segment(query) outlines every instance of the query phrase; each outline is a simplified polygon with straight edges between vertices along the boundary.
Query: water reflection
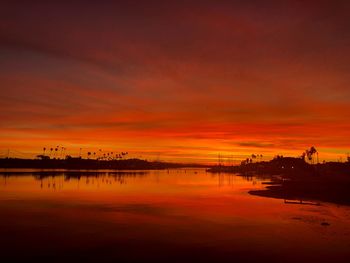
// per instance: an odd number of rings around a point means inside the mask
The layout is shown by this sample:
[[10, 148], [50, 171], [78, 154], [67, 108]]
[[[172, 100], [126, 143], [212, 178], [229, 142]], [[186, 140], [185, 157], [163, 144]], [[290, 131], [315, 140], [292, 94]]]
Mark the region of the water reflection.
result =
[[13, 177], [28, 176], [32, 176], [35, 180], [40, 181], [40, 188], [54, 189], [55, 190], [63, 189], [65, 183], [69, 182], [71, 180], [75, 180], [79, 181], [78, 186], [82, 184], [89, 185], [94, 185], [98, 187], [102, 184], [110, 185], [115, 184], [126, 184], [127, 178], [138, 177], [142, 177], [147, 175], [150, 171], [6, 171], [4, 172], [0, 172], [0, 177], [2, 177], [4, 181], [4, 185], [8, 184], [7, 183], [7, 178]]
[[[0, 175], [3, 179], [4, 185], [6, 185], [7, 178], [12, 178], [24, 176], [32, 176], [35, 180], [40, 181], [40, 187], [43, 188], [62, 189], [65, 182], [69, 182], [71, 180], [76, 180], [80, 182], [79, 185], [83, 184], [88, 185], [94, 185], [98, 187], [102, 184], [110, 185], [115, 184], [126, 184], [129, 178], [141, 177], [145, 177], [151, 173], [155, 176], [157, 182], [159, 182], [159, 175], [164, 173], [168, 174], [181, 174], [185, 175], [188, 174], [187, 179], [192, 180], [191, 176], [199, 174], [197, 170], [177, 169], [176, 170], [154, 171], [147, 170], [145, 171], [79, 171], [81, 170], [73, 171], [55, 171], [49, 170], [39, 171], [35, 170], [19, 171], [0, 171]], [[216, 179], [218, 187], [233, 186], [237, 178], [237, 175], [231, 173], [211, 174], [207, 174], [203, 168], [199, 172], [205, 173], [215, 181]], [[250, 176], [244, 176], [244, 181], [250, 182], [254, 185], [269, 179], [267, 179]]]
[[[210, 174], [202, 170], [179, 169], [158, 171], [39, 171], [35, 170], [19, 171], [2, 171], [0, 189], [0, 247], [4, 261], [31, 259], [36, 260], [94, 262], [139, 262], [143, 261], [162, 262], [218, 262], [246, 261], [253, 262], [296, 262], [326, 262], [333, 259], [343, 263], [350, 255], [350, 212], [348, 208], [329, 204], [305, 205], [304, 201], [282, 200], [249, 195], [247, 191], [263, 188], [268, 179], [253, 177], [243, 177], [230, 174]], [[36, 253], [39, 246], [42, 254]]]

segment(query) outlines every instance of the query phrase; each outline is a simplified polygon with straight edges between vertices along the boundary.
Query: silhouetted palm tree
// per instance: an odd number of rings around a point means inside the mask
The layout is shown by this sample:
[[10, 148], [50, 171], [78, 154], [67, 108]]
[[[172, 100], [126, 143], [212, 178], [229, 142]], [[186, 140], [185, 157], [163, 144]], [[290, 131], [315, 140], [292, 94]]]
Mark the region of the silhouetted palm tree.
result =
[[61, 147], [60, 158], [61, 160], [63, 152], [64, 148], [65, 147]]
[[311, 146], [309, 150], [308, 148], [305, 152], [305, 153], [304, 157], [306, 154], [307, 159], [313, 164], [314, 163], [313, 158], [314, 154], [318, 153], [317, 152], [316, 148], [313, 145], [312, 148]]
[[251, 159], [256, 159], [258, 157], [254, 154], [252, 154], [251, 157]]
[[54, 157], [56, 157], [56, 156], [58, 149], [59, 146], [58, 145], [55, 149]]

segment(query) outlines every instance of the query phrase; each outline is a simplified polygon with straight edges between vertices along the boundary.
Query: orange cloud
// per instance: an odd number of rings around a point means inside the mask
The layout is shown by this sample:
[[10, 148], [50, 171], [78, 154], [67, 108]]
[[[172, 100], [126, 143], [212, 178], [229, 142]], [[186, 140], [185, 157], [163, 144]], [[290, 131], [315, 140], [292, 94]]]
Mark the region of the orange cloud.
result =
[[254, 152], [262, 152], [268, 159], [276, 154], [298, 155], [307, 147], [314, 145], [323, 151], [324, 159], [335, 159], [348, 152], [350, 96], [349, 84], [349, 19], [345, 11], [349, 4], [299, 3], [288, 1], [278, 4], [270, 2], [245, 4], [229, 0], [220, 4], [204, 1], [199, 4], [165, 4], [160, 1], [140, 5], [118, 4], [96, 4], [77, 1], [70, 6], [57, 2], [19, 5], [7, 3], [0, 12], [0, 144], [2, 153], [10, 148], [33, 157], [43, 146], [66, 145], [75, 155], [80, 147], [87, 149], [124, 149], [146, 158], [162, 158], [167, 160], [213, 162], [219, 152], [238, 161]]

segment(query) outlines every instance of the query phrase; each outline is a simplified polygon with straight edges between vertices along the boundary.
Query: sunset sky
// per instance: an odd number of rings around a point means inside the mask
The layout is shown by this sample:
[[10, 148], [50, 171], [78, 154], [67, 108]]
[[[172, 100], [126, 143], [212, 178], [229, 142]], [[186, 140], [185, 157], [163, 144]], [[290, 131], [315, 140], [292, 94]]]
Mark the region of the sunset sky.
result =
[[350, 152], [350, 1], [163, 1], [0, 1], [0, 157], [6, 156], [9, 148], [13, 157], [32, 157], [42, 153], [42, 147], [65, 146], [69, 154], [76, 155], [82, 147], [84, 153], [100, 149], [114, 151], [128, 151], [132, 157], [188, 162], [216, 162], [218, 153], [237, 162], [253, 153], [262, 154], [267, 160], [277, 154], [297, 157], [304, 150], [313, 145], [319, 150], [321, 160], [337, 160]]

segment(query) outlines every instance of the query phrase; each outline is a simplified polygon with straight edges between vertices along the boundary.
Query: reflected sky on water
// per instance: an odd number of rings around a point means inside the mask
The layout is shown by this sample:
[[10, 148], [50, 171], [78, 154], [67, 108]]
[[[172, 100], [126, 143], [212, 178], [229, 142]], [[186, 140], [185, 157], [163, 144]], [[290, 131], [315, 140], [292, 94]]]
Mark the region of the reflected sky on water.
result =
[[350, 256], [350, 211], [349, 207], [323, 203], [317, 206], [315, 202], [305, 204], [287, 203], [283, 200], [248, 195], [248, 191], [263, 188], [268, 180], [254, 177], [247, 178], [228, 174], [211, 174], [199, 169], [180, 169], [156, 171], [75, 171], [1, 170], [0, 175], [0, 218], [1, 252], [5, 260], [29, 259], [59, 261], [65, 260], [114, 262], [118, 260], [137, 262], [148, 260], [156, 262], [192, 262], [196, 260], [232, 262], [236, 259], [255, 261], [268, 260], [272, 262], [292, 262], [296, 260], [303, 262], [326, 262], [332, 259], [345, 263]]

